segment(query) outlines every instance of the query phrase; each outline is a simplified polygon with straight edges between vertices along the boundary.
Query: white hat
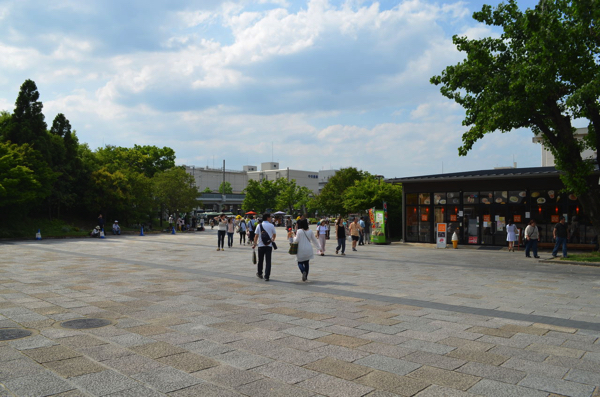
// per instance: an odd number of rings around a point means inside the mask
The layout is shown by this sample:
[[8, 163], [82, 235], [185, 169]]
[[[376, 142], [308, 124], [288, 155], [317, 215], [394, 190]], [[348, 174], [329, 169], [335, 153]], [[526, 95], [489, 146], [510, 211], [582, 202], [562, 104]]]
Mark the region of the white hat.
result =
[[118, 223], [118, 220], [113, 221], [116, 223]]

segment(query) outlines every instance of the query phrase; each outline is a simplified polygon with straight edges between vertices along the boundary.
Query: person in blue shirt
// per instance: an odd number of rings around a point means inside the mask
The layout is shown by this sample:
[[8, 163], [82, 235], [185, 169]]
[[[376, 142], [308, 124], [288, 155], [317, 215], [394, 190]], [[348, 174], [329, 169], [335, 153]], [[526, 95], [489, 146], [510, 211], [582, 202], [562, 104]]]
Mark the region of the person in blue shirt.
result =
[[359, 221], [359, 224], [361, 228], [360, 231], [359, 240], [358, 245], [364, 245], [364, 239], [365, 231], [364, 233], [365, 227], [365, 223], [362, 217], [361, 217]]

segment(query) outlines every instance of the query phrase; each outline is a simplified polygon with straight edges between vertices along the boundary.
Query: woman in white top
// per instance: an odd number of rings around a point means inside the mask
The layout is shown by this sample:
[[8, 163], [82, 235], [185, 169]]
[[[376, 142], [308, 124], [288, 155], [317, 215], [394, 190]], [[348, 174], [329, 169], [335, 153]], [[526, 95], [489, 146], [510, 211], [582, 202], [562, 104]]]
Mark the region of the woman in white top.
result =
[[224, 244], [225, 236], [227, 232], [227, 220], [224, 214], [221, 214], [219, 218], [215, 218], [215, 222], [219, 223], [218, 224], [218, 246], [217, 251], [223, 250], [224, 252]]
[[513, 224], [512, 220], [509, 220], [507, 227], [506, 226], [507, 237], [509, 252], [511, 251], [514, 252], [514, 244], [516, 240], [517, 242], [517, 238], [516, 231], [517, 233], [517, 228], [515, 224]]
[[306, 282], [309, 271], [309, 262], [314, 256], [313, 250], [311, 243], [319, 250], [322, 248], [312, 231], [309, 230], [307, 219], [302, 219], [298, 221], [298, 230], [293, 241], [298, 243], [298, 249], [296, 257], [298, 264], [298, 266], [302, 274], [302, 280]]
[[320, 255], [324, 256], [326, 240], [327, 231], [327, 227], [324, 220], [322, 220], [317, 228], [317, 233], [319, 241], [321, 246]]

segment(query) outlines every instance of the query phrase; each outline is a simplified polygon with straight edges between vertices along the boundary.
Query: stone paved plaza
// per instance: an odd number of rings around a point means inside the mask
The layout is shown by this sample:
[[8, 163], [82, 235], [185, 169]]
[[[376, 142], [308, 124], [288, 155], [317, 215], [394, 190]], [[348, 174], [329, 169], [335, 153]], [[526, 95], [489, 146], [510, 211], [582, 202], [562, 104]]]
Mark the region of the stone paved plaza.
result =
[[[326, 256], [313, 259], [308, 283], [301, 282], [301, 276], [281, 237], [269, 283], [259, 279], [251, 262], [251, 249], [237, 244], [223, 252], [216, 252], [216, 231], [171, 235], [123, 236], [117, 238], [0, 242], [0, 328], [25, 328], [34, 332], [30, 337], [0, 342], [0, 396], [166, 396], [286, 396], [382, 397], [399, 396], [526, 396], [600, 396], [600, 268], [543, 263], [525, 258], [522, 252], [436, 249], [402, 245], [366, 246], [343, 257], [335, 255], [333, 240], [328, 241]], [[108, 326], [89, 329], [71, 329], [60, 326], [64, 321], [85, 318], [110, 319]]]

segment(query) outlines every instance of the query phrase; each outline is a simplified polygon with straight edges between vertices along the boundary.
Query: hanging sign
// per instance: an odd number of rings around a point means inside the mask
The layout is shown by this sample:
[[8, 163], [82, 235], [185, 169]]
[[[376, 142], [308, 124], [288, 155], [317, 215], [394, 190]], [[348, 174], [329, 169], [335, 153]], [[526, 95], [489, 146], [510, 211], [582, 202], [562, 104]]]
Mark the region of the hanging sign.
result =
[[483, 215], [483, 221], [486, 222], [490, 222], [490, 215]]
[[427, 222], [428, 220], [428, 215], [426, 214], [421, 214], [421, 221], [423, 222]]
[[551, 215], [551, 222], [554, 223], [558, 223], [559, 221], [559, 215]]
[[514, 222], [516, 223], [520, 223], [521, 221], [521, 215], [514, 215]]

